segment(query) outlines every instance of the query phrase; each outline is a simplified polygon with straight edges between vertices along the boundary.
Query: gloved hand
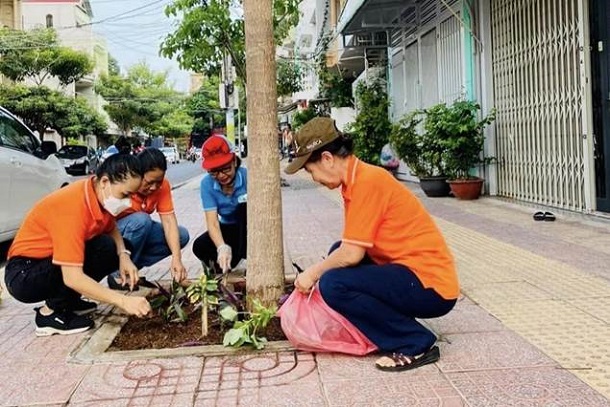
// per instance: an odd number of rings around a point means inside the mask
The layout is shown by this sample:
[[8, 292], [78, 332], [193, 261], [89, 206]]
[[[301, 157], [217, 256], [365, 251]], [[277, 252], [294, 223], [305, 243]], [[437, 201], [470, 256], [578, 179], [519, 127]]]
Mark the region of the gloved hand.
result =
[[223, 273], [229, 271], [231, 267], [232, 254], [232, 250], [230, 246], [226, 244], [223, 244], [217, 248], [217, 261], [223, 272]]

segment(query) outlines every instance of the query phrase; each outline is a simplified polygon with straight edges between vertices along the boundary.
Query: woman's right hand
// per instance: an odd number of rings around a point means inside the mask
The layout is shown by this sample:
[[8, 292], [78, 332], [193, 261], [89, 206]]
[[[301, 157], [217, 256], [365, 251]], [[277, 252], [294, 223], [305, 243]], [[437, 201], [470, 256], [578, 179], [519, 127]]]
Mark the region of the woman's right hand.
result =
[[297, 276], [294, 283], [295, 287], [299, 292], [304, 293], [309, 293], [314, 285], [315, 285], [319, 278], [317, 273], [314, 268], [316, 266], [311, 266]]
[[223, 272], [223, 273], [229, 271], [231, 268], [232, 254], [232, 250], [230, 246], [226, 244], [223, 244], [217, 248], [217, 261]]
[[150, 304], [147, 299], [143, 297], [129, 296], [124, 296], [121, 307], [126, 312], [131, 315], [135, 315], [138, 317], [143, 317], [147, 315], [151, 312], [151, 308]]

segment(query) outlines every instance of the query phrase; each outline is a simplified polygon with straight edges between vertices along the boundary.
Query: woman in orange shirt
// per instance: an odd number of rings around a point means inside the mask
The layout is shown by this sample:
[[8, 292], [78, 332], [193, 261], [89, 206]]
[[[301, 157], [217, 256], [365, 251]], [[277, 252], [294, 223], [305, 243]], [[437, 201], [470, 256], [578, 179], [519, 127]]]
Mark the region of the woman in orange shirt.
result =
[[[117, 225], [124, 239], [128, 240], [132, 246], [132, 260], [139, 269], [150, 266], [171, 255], [170, 273], [175, 281], [180, 282], [186, 278], [186, 270], [182, 261], [181, 250], [189, 242], [189, 234], [186, 228], [178, 225], [177, 219], [175, 214], [170, 182], [166, 179], [167, 162], [165, 156], [158, 148], [146, 148], [137, 155], [143, 171], [142, 182], [137, 192], [131, 195], [131, 206], [120, 214], [117, 218]], [[108, 276], [108, 286], [113, 289], [126, 290], [130, 288], [120, 284], [120, 277], [118, 271]], [[156, 287], [141, 276], [138, 285]], [[161, 222], [154, 221], [150, 215], [156, 211]]]
[[28, 213], [9, 250], [5, 274], [5, 283], [10, 294], [21, 302], [30, 303], [45, 301], [45, 305], [35, 309], [36, 334], [40, 336], [77, 333], [90, 329], [95, 323], [84, 315], [95, 311], [96, 303], [81, 299], [81, 295], [120, 307], [129, 314], [144, 316], [152, 309], [144, 297], [127, 297], [98, 283], [116, 269], [120, 269], [120, 278], [132, 287], [138, 282], [138, 272], [130, 257], [131, 252], [116, 227], [115, 217], [129, 206], [129, 196], [137, 191], [142, 179], [141, 165], [134, 156], [117, 154], [106, 159], [91, 178], [75, 182], [43, 198]]
[[295, 281], [296, 290], [307, 293], [317, 284], [326, 303], [349, 320], [383, 352], [390, 353], [376, 361], [376, 367], [382, 370], [397, 371], [412, 369], [438, 360], [440, 355], [435, 335], [415, 319], [445, 316], [454, 306], [460, 292], [454, 262], [442, 235], [421, 203], [414, 195], [383, 168], [364, 163], [353, 155], [352, 141], [339, 132], [331, 118], [317, 117], [305, 124], [295, 137], [295, 160], [285, 169], [289, 175], [304, 167], [314, 180], [330, 189], [341, 188], [344, 201], [345, 219], [342, 240], [334, 245], [324, 260], [306, 269]]

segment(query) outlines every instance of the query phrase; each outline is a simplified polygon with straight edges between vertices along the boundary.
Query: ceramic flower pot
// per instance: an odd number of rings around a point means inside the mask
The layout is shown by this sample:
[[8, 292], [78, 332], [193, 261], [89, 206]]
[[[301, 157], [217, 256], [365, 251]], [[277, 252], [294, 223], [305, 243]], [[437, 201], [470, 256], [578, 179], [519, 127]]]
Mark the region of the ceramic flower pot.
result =
[[475, 178], [473, 179], [460, 179], [447, 181], [450, 186], [451, 191], [456, 198], [464, 200], [471, 200], [478, 199], [481, 193], [482, 187], [484, 180], [480, 178]]

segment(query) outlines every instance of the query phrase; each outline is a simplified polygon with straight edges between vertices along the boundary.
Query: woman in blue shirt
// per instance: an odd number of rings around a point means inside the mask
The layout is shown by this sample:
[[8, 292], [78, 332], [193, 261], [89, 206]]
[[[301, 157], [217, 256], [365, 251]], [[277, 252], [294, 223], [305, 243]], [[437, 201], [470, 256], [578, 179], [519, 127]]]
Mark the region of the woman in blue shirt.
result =
[[200, 193], [207, 227], [207, 231], [195, 240], [193, 246], [193, 253], [207, 266], [213, 263], [223, 272], [228, 271], [237, 265], [241, 259], [246, 259], [247, 247], [247, 212], [246, 208], [247, 194], [247, 170], [241, 166], [241, 160], [235, 154], [229, 141], [222, 136], [214, 135], [206, 140], [202, 147], [203, 168], [207, 171], [201, 182]]

